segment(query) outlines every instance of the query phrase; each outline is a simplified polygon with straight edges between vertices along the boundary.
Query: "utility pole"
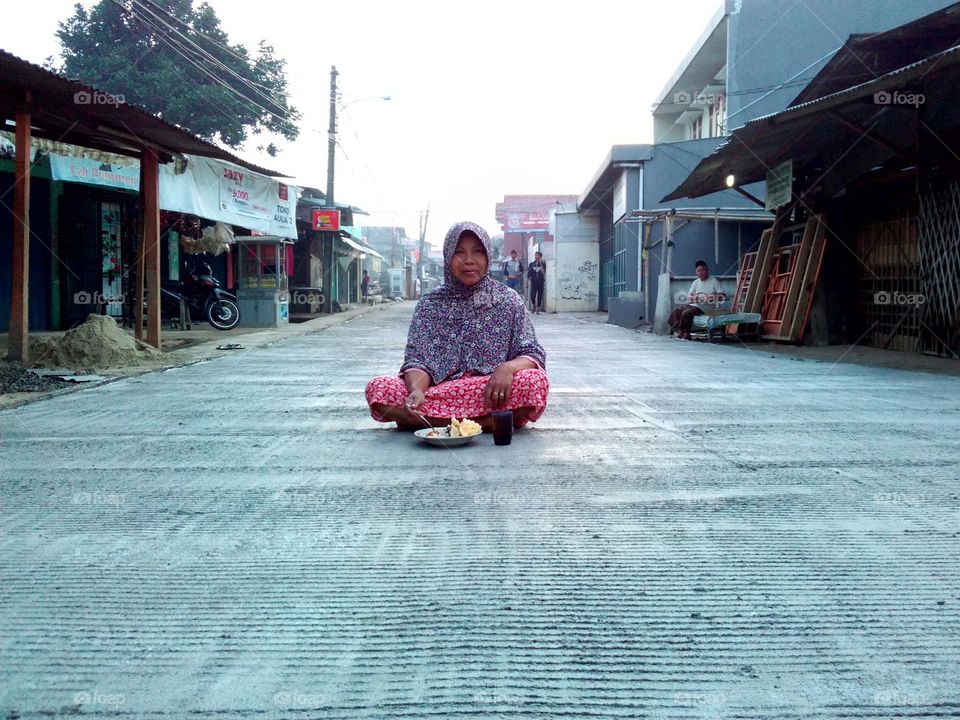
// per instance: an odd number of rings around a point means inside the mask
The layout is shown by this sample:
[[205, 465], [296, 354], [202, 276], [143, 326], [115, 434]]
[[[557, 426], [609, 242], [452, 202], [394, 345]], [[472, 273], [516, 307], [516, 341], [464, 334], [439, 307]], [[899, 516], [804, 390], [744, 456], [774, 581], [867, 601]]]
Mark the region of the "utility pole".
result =
[[334, 177], [337, 122], [337, 111], [336, 107], [337, 97], [337, 81], [338, 73], [335, 66], [331, 66], [330, 95], [328, 141], [328, 155], [326, 201], [327, 206], [334, 207]]
[[[338, 73], [335, 66], [331, 66], [330, 89], [330, 99], [328, 141], [327, 185], [325, 203], [327, 207], [334, 208], [334, 178], [337, 120], [337, 79]], [[323, 295], [322, 312], [329, 314], [332, 310], [333, 295], [334, 291], [335, 233], [325, 231], [322, 235], [322, 257]]]
[[421, 213], [420, 220], [419, 251], [418, 276], [421, 281], [421, 289], [423, 286], [423, 282], [425, 278], [425, 238], [429, 213], [429, 202], [425, 213]]

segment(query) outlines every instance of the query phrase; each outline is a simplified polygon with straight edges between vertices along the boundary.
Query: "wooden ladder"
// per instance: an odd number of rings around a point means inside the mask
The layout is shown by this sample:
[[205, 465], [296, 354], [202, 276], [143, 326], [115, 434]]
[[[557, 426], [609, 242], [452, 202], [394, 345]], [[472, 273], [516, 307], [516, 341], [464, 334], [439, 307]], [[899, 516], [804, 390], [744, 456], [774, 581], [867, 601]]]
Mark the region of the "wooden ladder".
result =
[[758, 251], [745, 253], [742, 259], [739, 273], [737, 286], [731, 307], [734, 312], [743, 312], [746, 305], [746, 300], [756, 265], [756, 260], [758, 256]]
[[799, 244], [778, 249], [768, 282], [768, 288], [764, 298], [763, 323], [763, 339], [787, 342], [800, 342], [803, 338], [821, 268], [826, 242], [826, 225], [824, 215], [815, 215], [807, 220], [802, 239]]

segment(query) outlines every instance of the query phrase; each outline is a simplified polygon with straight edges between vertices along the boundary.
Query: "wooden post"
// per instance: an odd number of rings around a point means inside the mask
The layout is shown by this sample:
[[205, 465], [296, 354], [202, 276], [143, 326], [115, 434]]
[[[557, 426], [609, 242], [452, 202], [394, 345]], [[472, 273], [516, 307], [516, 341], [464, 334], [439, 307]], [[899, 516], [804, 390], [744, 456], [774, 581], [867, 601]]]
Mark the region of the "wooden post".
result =
[[719, 265], [720, 260], [719, 241], [719, 218], [718, 220], [719, 209], [715, 212], [714, 225], [714, 234], [715, 256], [715, 265]]
[[145, 299], [144, 288], [144, 256], [145, 252], [144, 233], [145, 224], [143, 195], [144, 181], [144, 164], [141, 157], [140, 170], [140, 213], [137, 231], [137, 246], [134, 261], [135, 284], [134, 289], [134, 334], [137, 340], [144, 341], [144, 318], [145, 308], [144, 303]]
[[12, 254], [12, 293], [10, 310], [8, 359], [27, 363], [29, 343], [29, 299], [30, 177], [31, 115], [27, 112], [18, 112], [15, 116], [16, 124], [15, 137], [16, 147], [13, 216], [14, 220]]
[[663, 272], [672, 275], [672, 258], [673, 236], [673, 218], [670, 216], [666, 216], [666, 232], [665, 265]]
[[649, 319], [652, 323], [651, 311], [650, 284], [651, 265], [650, 248], [650, 241], [654, 222], [652, 220], [646, 223], [645, 232], [645, 239], [641, 244], [641, 263], [643, 267], [644, 275], [643, 279], [644, 297], [644, 307], [645, 319]]
[[159, 266], [160, 262], [159, 177], [159, 158], [157, 152], [151, 149], [145, 149], [141, 155], [141, 171], [142, 175], [141, 192], [143, 213], [142, 266], [145, 290], [148, 297], [146, 337], [146, 342], [159, 349], [161, 344], [160, 331], [161, 322], [160, 313], [160, 277]]

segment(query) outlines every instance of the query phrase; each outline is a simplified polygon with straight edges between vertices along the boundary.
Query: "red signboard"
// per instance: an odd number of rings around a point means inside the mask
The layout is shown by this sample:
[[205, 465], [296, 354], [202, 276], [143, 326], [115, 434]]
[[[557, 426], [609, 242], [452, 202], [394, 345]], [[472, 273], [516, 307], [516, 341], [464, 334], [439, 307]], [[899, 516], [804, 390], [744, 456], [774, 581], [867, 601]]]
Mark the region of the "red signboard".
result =
[[313, 223], [313, 230], [318, 231], [340, 231], [340, 210], [324, 210], [314, 209], [312, 215]]
[[509, 213], [506, 218], [506, 222], [501, 229], [506, 232], [536, 232], [549, 230], [549, 216], [541, 213]]

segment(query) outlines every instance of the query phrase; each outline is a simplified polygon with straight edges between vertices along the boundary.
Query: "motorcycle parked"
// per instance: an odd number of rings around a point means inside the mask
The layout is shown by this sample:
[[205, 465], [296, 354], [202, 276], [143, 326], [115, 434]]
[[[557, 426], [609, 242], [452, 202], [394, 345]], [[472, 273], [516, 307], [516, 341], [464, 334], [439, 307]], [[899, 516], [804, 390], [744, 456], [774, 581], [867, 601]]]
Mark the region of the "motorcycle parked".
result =
[[217, 330], [228, 330], [237, 326], [241, 319], [236, 296], [220, 288], [220, 283], [213, 275], [212, 270], [207, 263], [201, 263], [194, 267], [183, 282], [178, 285], [177, 290], [161, 289], [161, 305], [163, 315], [167, 317], [179, 317], [181, 299], [185, 300], [191, 319], [204, 318]]

